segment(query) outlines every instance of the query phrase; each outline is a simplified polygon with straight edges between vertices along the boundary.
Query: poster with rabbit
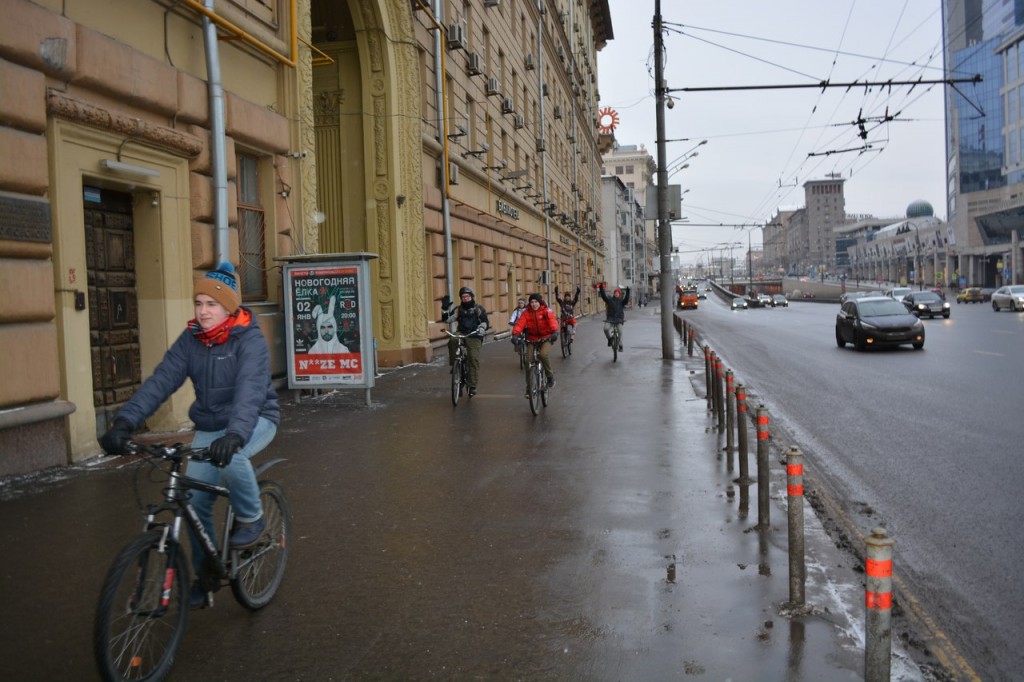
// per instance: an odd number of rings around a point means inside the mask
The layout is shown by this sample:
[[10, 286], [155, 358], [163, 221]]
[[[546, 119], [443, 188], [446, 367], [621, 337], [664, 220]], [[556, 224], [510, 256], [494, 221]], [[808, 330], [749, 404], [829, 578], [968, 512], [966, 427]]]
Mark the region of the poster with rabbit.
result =
[[366, 357], [364, 333], [368, 333], [364, 299], [367, 294], [365, 263], [294, 266], [285, 267], [286, 316], [288, 321], [289, 380], [298, 386], [367, 385], [368, 363], [372, 369], [372, 338], [369, 345], [370, 357]]

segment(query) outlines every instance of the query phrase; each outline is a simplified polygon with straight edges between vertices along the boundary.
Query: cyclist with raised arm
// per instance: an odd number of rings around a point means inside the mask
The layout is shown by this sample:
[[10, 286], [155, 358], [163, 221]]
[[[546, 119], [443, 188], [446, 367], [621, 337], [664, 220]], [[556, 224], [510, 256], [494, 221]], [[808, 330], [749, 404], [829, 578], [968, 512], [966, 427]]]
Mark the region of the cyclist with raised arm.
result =
[[[232, 550], [255, 546], [265, 530], [259, 487], [250, 458], [265, 448], [274, 439], [281, 416], [277, 394], [271, 383], [270, 356], [267, 342], [252, 312], [241, 305], [238, 280], [232, 265], [226, 262], [194, 282], [194, 316], [151, 375], [116, 414], [110, 429], [98, 440], [107, 454], [124, 454], [133, 433], [189, 378], [197, 398], [188, 411], [195, 428], [192, 448], [208, 448], [210, 461], [190, 460], [186, 475], [204, 482], [226, 487], [238, 520], [228, 540]], [[216, 543], [213, 519], [214, 494], [194, 489], [192, 503], [206, 531]], [[191, 586], [190, 607], [200, 609], [207, 601], [198, 581]], [[193, 560], [198, 562], [203, 554], [193, 536]]]
[[[468, 362], [468, 395], [472, 398], [476, 393], [479, 375], [479, 358], [484, 336], [489, 325], [487, 314], [483, 306], [476, 303], [474, 293], [470, 287], [462, 287], [459, 291], [460, 304], [454, 306], [447, 293], [442, 300], [442, 322], [448, 322], [454, 319], [457, 332], [467, 336], [465, 340]], [[448, 342], [449, 366], [454, 364], [458, 339], [451, 337]]]
[[605, 291], [606, 284], [602, 282], [597, 285], [599, 295], [606, 305], [606, 318], [603, 329], [609, 348], [612, 344], [612, 332], [617, 326], [620, 340], [618, 351], [623, 352], [622, 337], [622, 329], [625, 319], [624, 311], [630, 297], [630, 288], [626, 287], [623, 295], [623, 289], [616, 287], [609, 298]]
[[[558, 339], [558, 322], [552, 309], [548, 307], [539, 293], [529, 294], [529, 303], [525, 312], [520, 316], [512, 330], [514, 336], [523, 337], [526, 342], [539, 344], [540, 359], [549, 388], [555, 386], [555, 380], [548, 355], [551, 347]], [[530, 398], [529, 374], [527, 370], [526, 398]]]
[[576, 287], [575, 296], [566, 291], [563, 298], [559, 296], [558, 288], [556, 284], [555, 290], [556, 300], [560, 309], [560, 322], [568, 327], [571, 337], [575, 337], [577, 321], [575, 317], [575, 306], [578, 304], [581, 291], [580, 287]]

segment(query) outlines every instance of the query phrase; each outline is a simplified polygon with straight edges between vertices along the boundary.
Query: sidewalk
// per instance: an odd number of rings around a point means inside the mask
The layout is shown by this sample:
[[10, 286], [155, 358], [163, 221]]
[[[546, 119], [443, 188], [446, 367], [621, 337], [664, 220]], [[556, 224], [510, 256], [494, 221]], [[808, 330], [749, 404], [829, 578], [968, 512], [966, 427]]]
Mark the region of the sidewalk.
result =
[[[808, 613], [794, 615], [786, 606], [789, 595], [784, 473], [773, 446], [771, 530], [757, 532], [757, 490], [736, 485], [704, 399], [703, 357], [661, 359], [660, 310], [653, 305], [628, 312], [623, 354], [613, 364], [596, 317], [581, 320], [572, 358], [551, 357], [558, 381], [547, 408], [533, 418], [522, 395], [522, 378], [508, 340], [484, 345], [479, 395], [453, 409], [446, 393], [444, 360], [390, 371], [380, 377], [369, 409], [355, 391], [287, 404], [273, 454], [290, 458], [273, 470], [288, 492], [295, 524], [291, 558], [282, 591], [267, 610], [248, 615], [222, 590], [216, 608], [194, 614], [171, 679], [419, 680], [855, 680], [863, 678], [863, 579], [852, 558], [838, 550], [805, 505]], [[11, 679], [92, 679], [89, 639], [95, 597], [110, 558], [138, 527], [126, 467], [103, 471], [93, 465], [32, 481], [0, 482], [0, 538], [7, 550], [0, 588], [0, 653]], [[894, 641], [893, 680], [925, 679]], [[755, 473], [756, 438], [749, 438], [752, 477]]]

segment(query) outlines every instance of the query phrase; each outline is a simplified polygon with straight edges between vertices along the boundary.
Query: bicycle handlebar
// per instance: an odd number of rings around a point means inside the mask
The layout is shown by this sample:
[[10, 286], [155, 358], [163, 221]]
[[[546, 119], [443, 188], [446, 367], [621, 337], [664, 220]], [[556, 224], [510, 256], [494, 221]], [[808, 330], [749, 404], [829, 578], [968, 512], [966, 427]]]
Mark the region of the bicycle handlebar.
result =
[[174, 460], [189, 459], [211, 462], [208, 448], [193, 448], [183, 443], [176, 443], [169, 446], [162, 444], [149, 445], [134, 441], [129, 441], [126, 447], [129, 454], [140, 454], [157, 458]]

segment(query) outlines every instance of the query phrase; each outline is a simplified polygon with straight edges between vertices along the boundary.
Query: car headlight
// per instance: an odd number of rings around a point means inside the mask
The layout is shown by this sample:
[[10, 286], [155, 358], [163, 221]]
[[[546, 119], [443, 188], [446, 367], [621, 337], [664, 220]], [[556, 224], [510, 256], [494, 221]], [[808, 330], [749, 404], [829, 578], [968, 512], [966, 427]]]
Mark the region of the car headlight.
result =
[[922, 310], [922, 311], [927, 309], [927, 305], [925, 304], [917, 304], [917, 306], [918, 310]]
[[943, 308], [949, 308], [950, 306], [949, 302], [948, 301], [943, 303]]

